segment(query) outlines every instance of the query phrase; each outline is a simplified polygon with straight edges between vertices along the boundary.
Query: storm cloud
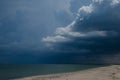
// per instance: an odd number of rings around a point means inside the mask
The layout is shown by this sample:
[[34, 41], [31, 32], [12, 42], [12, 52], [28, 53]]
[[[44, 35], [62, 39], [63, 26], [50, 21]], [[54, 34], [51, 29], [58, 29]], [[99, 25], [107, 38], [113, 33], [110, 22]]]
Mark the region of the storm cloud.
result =
[[0, 63], [6, 64], [15, 63], [19, 64], [20, 63], [45, 63], [43, 64], [54, 63], [89, 63], [93, 64], [96, 63], [98, 64], [103, 63], [119, 63], [120, 65], [120, 0], [0, 0]]
[[[22, 49], [29, 48], [27, 49], [35, 48], [35, 47], [40, 49], [43, 47], [39, 46], [43, 44], [40, 41], [42, 37], [48, 34], [52, 34], [52, 33], [58, 25], [64, 25], [71, 21], [72, 17], [72, 13], [69, 8], [70, 8], [70, 4], [71, 0], [60, 0], [62, 1], [50, 0], [52, 1], [46, 0], [47, 1], [43, 0], [39, 1], [39, 0], [34, 1], [34, 0], [14, 0], [8, 1], [10, 0], [0, 0], [0, 36], [0, 48], [24, 48]], [[64, 19], [68, 19], [67, 20], [66, 22], [60, 19], [64, 17]], [[50, 26], [52, 27], [49, 27]]]
[[[93, 63], [98, 61], [110, 63], [111, 62], [116, 63], [120, 63], [119, 60], [120, 60], [119, 56], [120, 52], [120, 0], [92, 0], [90, 4], [80, 7], [77, 14], [76, 18], [74, 19], [72, 23], [65, 27], [60, 27], [56, 29], [55, 34], [55, 35], [51, 37], [52, 36], [45, 37], [41, 40], [43, 41], [47, 44], [49, 48], [60, 50], [65, 53], [67, 52], [69, 54], [70, 52], [74, 53], [72, 54], [77, 56], [75, 57], [72, 57], [73, 61], [77, 63], [78, 62], [84, 57], [79, 55], [85, 54], [84, 58], [85, 60], [85, 57], [89, 60], [93, 61]], [[87, 55], [88, 57], [86, 57]], [[77, 52], [77, 55], [76, 54]]]

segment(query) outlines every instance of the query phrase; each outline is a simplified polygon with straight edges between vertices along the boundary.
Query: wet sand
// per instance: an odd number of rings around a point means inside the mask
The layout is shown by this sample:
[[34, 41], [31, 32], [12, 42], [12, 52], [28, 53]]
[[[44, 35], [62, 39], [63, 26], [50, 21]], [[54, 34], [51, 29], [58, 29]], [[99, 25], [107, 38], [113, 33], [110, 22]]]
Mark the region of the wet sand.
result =
[[14, 79], [17, 80], [120, 80], [120, 65], [110, 65], [112, 66], [108, 66], [96, 68], [86, 70], [74, 72], [68, 73], [57, 74], [45, 75], [35, 76], [18, 79]]

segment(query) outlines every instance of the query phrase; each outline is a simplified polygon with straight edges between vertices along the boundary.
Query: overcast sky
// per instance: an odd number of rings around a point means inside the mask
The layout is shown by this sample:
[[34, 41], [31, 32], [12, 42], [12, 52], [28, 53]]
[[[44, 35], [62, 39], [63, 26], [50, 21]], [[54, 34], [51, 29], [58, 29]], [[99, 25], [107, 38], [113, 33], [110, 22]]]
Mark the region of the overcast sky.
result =
[[0, 63], [82, 63], [80, 62], [89, 63], [120, 63], [119, 61], [120, 44], [120, 0], [0, 0], [0, 56]]

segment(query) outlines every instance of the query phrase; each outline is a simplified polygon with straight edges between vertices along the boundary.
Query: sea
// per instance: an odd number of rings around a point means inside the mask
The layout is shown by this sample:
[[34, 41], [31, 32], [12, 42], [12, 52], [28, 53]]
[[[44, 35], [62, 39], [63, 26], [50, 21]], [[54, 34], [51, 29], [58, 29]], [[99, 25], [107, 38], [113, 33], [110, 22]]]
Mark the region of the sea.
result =
[[60, 73], [72, 72], [77, 71], [84, 70], [97, 67], [103, 66], [105, 65], [87, 65], [71, 64], [23, 64], [25, 65], [17, 64], [0, 64], [0, 80], [12, 80], [21, 78], [26, 77], [41, 75], [53, 74]]

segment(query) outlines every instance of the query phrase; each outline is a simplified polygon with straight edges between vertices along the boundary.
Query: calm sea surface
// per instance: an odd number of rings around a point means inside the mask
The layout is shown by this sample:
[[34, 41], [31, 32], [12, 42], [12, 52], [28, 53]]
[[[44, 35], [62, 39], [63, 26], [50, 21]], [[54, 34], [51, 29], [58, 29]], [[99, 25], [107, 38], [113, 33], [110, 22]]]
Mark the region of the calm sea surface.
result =
[[0, 80], [12, 80], [12, 79], [25, 77], [32, 76], [41, 75], [50, 74], [59, 73], [70, 72], [75, 71], [82, 70], [86, 69], [91, 68], [102, 66], [105, 66], [103, 65], [80, 65], [66, 64], [48, 64], [44, 65], [46, 64], [42, 65], [5, 65], [1, 64], [0, 67]]

